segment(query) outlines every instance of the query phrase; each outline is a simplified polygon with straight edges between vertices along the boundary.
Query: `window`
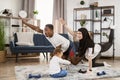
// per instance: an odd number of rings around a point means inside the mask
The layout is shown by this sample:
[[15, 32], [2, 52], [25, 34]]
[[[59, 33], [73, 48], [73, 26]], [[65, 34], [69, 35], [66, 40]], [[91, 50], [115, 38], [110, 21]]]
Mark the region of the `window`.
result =
[[53, 12], [53, 0], [36, 0], [35, 5], [35, 10], [38, 10], [39, 14], [37, 15], [37, 19], [40, 19], [40, 23], [41, 29], [44, 29], [44, 26], [47, 24], [52, 24]]

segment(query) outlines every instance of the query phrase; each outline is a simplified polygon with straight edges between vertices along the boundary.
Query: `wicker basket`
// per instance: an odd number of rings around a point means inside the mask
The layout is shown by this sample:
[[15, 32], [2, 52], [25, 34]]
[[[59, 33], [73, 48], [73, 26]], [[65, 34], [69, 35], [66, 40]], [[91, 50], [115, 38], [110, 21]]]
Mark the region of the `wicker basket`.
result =
[[6, 51], [0, 51], [0, 62], [5, 62], [6, 60]]

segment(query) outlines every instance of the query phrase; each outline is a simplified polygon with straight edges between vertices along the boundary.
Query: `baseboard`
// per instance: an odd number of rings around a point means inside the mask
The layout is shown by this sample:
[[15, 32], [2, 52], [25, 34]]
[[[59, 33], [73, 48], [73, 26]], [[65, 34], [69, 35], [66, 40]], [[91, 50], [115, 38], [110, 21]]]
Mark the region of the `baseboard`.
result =
[[[101, 56], [100, 59], [113, 59], [113, 57], [111, 56]], [[120, 56], [115, 56], [114, 59], [116, 60], [120, 60]]]

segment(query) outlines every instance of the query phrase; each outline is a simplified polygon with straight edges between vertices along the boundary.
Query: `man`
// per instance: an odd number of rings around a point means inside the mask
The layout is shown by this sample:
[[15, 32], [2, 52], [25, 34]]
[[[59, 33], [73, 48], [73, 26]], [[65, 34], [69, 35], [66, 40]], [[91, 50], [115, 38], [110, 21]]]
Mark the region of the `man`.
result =
[[63, 50], [63, 55], [65, 59], [68, 59], [69, 56], [71, 63], [76, 65], [80, 60], [80, 58], [75, 56], [75, 51], [73, 43], [59, 34], [55, 33], [54, 32], [54, 28], [52, 24], [47, 24], [44, 29], [44, 31], [42, 30], [38, 27], [28, 23], [26, 23], [26, 21], [22, 19], [22, 22], [29, 27], [34, 30], [40, 33], [43, 33], [48, 40], [54, 47], [55, 48], [61, 48], [62, 52]]

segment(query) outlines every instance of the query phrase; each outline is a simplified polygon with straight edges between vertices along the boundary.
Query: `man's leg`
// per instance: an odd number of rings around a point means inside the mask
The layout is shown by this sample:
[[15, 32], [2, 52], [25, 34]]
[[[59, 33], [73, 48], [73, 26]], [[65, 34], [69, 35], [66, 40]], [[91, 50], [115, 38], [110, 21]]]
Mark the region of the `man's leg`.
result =
[[76, 56], [75, 51], [76, 53], [75, 47], [73, 42], [71, 42], [70, 46], [71, 46], [69, 54], [69, 57], [72, 64], [77, 65], [81, 60], [82, 59], [78, 56]]

